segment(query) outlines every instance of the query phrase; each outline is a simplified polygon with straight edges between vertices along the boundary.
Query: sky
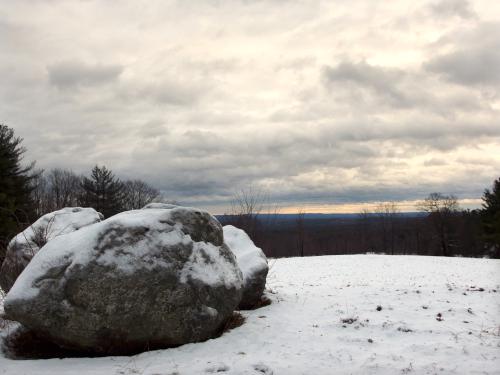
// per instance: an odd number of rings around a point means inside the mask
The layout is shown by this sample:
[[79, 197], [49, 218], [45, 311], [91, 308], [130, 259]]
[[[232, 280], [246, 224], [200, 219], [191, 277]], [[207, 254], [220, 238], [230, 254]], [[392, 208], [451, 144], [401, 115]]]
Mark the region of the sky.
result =
[[311, 212], [351, 212], [385, 201], [398, 201], [402, 210], [414, 210], [414, 202], [435, 191], [458, 196], [464, 207], [476, 207], [483, 192], [500, 174], [500, 2], [487, 0], [385, 1], [363, 0], [296, 1], [286, 0], [126, 1], [18, 0], [1, 2], [0, 11], [0, 122], [13, 128], [24, 140], [26, 160], [36, 160], [38, 168], [68, 168], [87, 175], [94, 164], [105, 165], [121, 178], [140, 178], [161, 190], [166, 198], [220, 213], [227, 212], [231, 198], [242, 190], [262, 191], [286, 213], [300, 209]]

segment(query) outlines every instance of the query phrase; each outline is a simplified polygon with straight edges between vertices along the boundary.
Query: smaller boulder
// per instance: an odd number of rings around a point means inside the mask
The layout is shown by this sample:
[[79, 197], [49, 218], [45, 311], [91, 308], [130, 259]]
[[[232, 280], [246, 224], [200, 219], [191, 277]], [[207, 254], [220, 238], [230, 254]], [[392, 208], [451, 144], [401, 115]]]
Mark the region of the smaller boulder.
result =
[[6, 293], [10, 290], [17, 278], [38, 251], [49, 241], [58, 236], [73, 232], [81, 228], [101, 221], [104, 216], [92, 208], [67, 207], [60, 210], [52, 212], [42, 216], [34, 223], [13, 238], [8, 245], [5, 258], [0, 270], [0, 286]]
[[243, 294], [242, 299], [239, 305], [239, 309], [251, 309], [260, 301], [265, 288], [267, 275], [269, 270], [266, 256], [262, 250], [254, 245], [253, 241], [249, 237], [244, 231], [231, 225], [227, 225], [223, 227], [224, 241], [234, 254], [236, 258], [238, 265], [242, 272], [243, 276]]

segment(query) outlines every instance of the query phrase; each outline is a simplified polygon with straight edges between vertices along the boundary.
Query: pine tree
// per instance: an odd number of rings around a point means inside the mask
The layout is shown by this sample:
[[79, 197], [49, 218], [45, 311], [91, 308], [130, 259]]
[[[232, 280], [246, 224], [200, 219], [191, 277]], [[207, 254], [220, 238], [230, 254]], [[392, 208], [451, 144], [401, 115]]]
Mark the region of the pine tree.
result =
[[500, 257], [500, 177], [494, 181], [492, 190], [486, 189], [482, 197], [483, 203], [483, 208], [481, 211], [482, 224], [485, 242], [495, 257]]
[[104, 166], [100, 167], [96, 165], [92, 170], [90, 178], [84, 177], [82, 181], [82, 186], [83, 191], [80, 204], [91, 207], [102, 213], [106, 218], [114, 215], [122, 211], [124, 188], [122, 182], [114, 176], [114, 174]]
[[33, 208], [31, 203], [30, 194], [32, 189], [31, 185], [33, 164], [26, 166], [22, 166], [22, 157], [26, 150], [21, 146], [22, 138], [15, 136], [14, 130], [5, 125], [0, 124], [0, 263], [3, 261], [4, 253], [6, 247], [10, 239], [20, 231], [33, 219]]

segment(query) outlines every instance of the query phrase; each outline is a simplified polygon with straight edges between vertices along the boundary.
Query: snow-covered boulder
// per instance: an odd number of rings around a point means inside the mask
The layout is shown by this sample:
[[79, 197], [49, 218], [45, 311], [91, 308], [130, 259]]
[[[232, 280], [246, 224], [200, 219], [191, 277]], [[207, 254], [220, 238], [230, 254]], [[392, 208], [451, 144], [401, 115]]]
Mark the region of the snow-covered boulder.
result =
[[255, 246], [253, 242], [246, 233], [242, 230], [230, 225], [223, 226], [224, 241], [235, 255], [238, 265], [243, 273], [243, 296], [238, 308], [245, 309], [252, 308], [258, 303], [262, 296], [266, 283], [266, 279], [268, 272], [268, 265], [266, 256], [261, 249]]
[[6, 296], [4, 307], [8, 318], [20, 322], [38, 335], [64, 347], [103, 354], [124, 354], [156, 348], [173, 346], [210, 339], [218, 334], [240, 301], [242, 292], [242, 274], [230, 249], [224, 244], [222, 227], [218, 221], [208, 213], [191, 208], [176, 207], [172, 209], [154, 209], [127, 211], [75, 232], [53, 239], [37, 253]]
[[150, 203], [144, 206], [142, 209], [171, 209], [179, 206], [176, 205], [167, 203], [156, 202], [152, 202], [154, 203]]
[[5, 292], [9, 291], [17, 278], [38, 251], [42, 247], [49, 241], [58, 236], [63, 235], [78, 230], [83, 227], [96, 223], [102, 220], [103, 216], [98, 212], [92, 208], [68, 207], [52, 212], [42, 216], [25, 230], [14, 237], [8, 245], [5, 259], [0, 270], [0, 285]]

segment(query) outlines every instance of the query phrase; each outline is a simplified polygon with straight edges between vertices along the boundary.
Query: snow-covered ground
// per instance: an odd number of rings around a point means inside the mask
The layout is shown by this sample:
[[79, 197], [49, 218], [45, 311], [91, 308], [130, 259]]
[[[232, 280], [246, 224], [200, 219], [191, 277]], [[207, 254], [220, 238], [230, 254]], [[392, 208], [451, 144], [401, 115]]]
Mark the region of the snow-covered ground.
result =
[[261, 374], [500, 374], [500, 260], [406, 256], [355, 255], [351, 256], [332, 256], [270, 260], [271, 269], [268, 280], [269, 295], [273, 303], [257, 310], [243, 312], [246, 323], [216, 339], [166, 350], [153, 351], [130, 357], [76, 358], [41, 360], [9, 360], [0, 355], [0, 374], [155, 374]]

